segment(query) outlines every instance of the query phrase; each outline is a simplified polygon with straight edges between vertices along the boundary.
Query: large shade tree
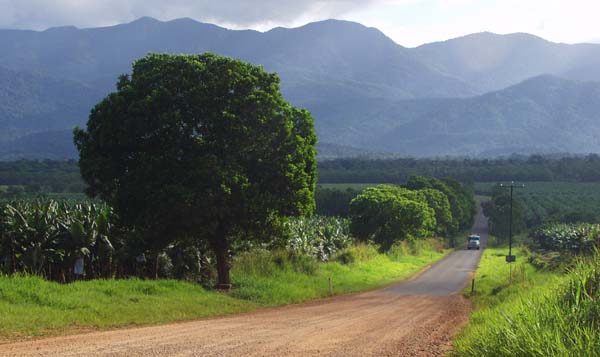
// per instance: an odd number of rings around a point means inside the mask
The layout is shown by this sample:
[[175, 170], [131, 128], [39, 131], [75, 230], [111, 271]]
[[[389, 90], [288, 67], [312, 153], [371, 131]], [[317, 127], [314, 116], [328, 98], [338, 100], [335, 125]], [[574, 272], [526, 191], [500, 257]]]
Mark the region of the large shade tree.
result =
[[80, 167], [83, 178], [89, 184], [88, 195], [98, 196], [112, 205], [122, 222], [144, 236], [150, 248], [157, 252], [179, 236], [192, 236], [209, 243], [216, 255], [220, 288], [229, 288], [230, 249], [235, 240], [261, 236], [260, 232], [276, 226], [282, 216], [309, 214], [313, 212], [316, 175], [316, 138], [313, 121], [309, 112], [292, 107], [281, 97], [278, 75], [265, 72], [261, 67], [237, 60], [212, 54], [192, 55], [150, 54], [134, 63], [131, 76], [120, 76], [116, 89], [92, 110], [86, 130], [75, 129], [75, 143], [80, 153]]

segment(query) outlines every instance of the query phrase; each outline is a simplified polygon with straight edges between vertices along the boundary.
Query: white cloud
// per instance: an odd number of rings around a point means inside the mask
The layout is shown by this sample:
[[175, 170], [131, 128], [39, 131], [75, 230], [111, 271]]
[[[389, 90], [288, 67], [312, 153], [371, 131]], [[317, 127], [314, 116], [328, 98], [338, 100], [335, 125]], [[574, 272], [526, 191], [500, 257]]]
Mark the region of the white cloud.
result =
[[165, 20], [183, 17], [191, 17], [198, 20], [223, 24], [229, 24], [236, 27], [260, 27], [266, 23], [279, 24], [293, 23], [302, 18], [326, 18], [335, 17], [350, 11], [362, 8], [374, 2], [373, 0], [264, 0], [260, 1], [244, 0], [112, 0], [0, 0], [0, 8], [3, 12], [0, 16], [0, 26], [6, 28], [23, 28], [44, 29], [51, 26], [70, 25], [85, 27], [114, 24], [145, 16], [150, 16]]

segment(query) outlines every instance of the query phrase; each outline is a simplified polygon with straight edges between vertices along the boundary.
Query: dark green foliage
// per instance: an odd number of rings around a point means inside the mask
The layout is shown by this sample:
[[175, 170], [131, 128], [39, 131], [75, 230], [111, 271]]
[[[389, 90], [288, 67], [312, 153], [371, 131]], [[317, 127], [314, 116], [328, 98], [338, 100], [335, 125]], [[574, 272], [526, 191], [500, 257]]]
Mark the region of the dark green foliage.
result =
[[476, 205], [473, 197], [473, 193], [463, 185], [456, 181], [451, 179], [438, 179], [430, 177], [416, 176], [411, 176], [405, 186], [410, 189], [414, 190], [429, 189], [433, 189], [443, 193], [447, 198], [449, 202], [452, 215], [451, 220], [444, 229], [450, 233], [455, 233], [459, 230], [469, 229], [472, 225], [474, 216], [476, 212]]
[[393, 183], [397, 184], [407, 182], [411, 176], [415, 175], [439, 178], [452, 178], [462, 183], [516, 181], [524, 182], [533, 181], [562, 181], [585, 182], [600, 181], [600, 156], [592, 154], [585, 156], [543, 156], [539, 155], [523, 156], [513, 156], [506, 158], [489, 159], [451, 158], [406, 158], [384, 159], [338, 159], [319, 162], [319, 177], [320, 183]]
[[24, 192], [40, 193], [47, 192], [83, 192], [85, 185], [82, 179], [77, 162], [73, 160], [65, 161], [53, 161], [49, 160], [39, 161], [32, 161], [20, 160], [16, 161], [4, 162], [0, 161], [0, 186], [15, 186], [22, 187]]
[[319, 215], [329, 216], [348, 217], [350, 201], [360, 193], [360, 190], [349, 188], [343, 189], [324, 188], [318, 185], [315, 195], [316, 208], [315, 213]]
[[[501, 241], [500, 243], [508, 243], [510, 225], [509, 227], [510, 213], [510, 205], [511, 201], [510, 196], [506, 189], [498, 188], [496, 192], [492, 197], [490, 201], [483, 203], [484, 214], [489, 218], [489, 231], [491, 235], [498, 237]], [[525, 222], [524, 209], [519, 199], [513, 196], [512, 207], [512, 234], [514, 236], [522, 232], [527, 228]]]
[[278, 76], [264, 72], [262, 68], [241, 61], [209, 54], [197, 55], [169, 55], [151, 54], [135, 62], [132, 75], [120, 77], [116, 92], [111, 94], [93, 109], [86, 130], [75, 130], [75, 143], [79, 150], [82, 176], [89, 185], [88, 194], [100, 197], [114, 207], [123, 224], [143, 233], [148, 247], [158, 252], [178, 237], [191, 236], [209, 243], [216, 254], [219, 270], [219, 281], [224, 287], [229, 285], [230, 249], [236, 238], [261, 237], [251, 232], [261, 232], [277, 224], [279, 216], [309, 214], [313, 212], [316, 177], [315, 136], [312, 118], [307, 111], [293, 108], [280, 96]]
[[441, 237], [447, 237], [458, 230], [458, 222], [453, 217], [451, 205], [447, 195], [441, 191], [431, 188], [425, 188], [415, 191], [419, 199], [427, 203], [430, 208], [432, 208], [435, 214], [436, 224], [435, 233]]
[[380, 245], [383, 250], [387, 251], [397, 241], [425, 238], [433, 234], [435, 227], [435, 211], [428, 206], [427, 202], [420, 200], [418, 196], [408, 189], [390, 185], [381, 185], [368, 188], [351, 201], [350, 209], [351, 219], [351, 231], [360, 241], [372, 241]]

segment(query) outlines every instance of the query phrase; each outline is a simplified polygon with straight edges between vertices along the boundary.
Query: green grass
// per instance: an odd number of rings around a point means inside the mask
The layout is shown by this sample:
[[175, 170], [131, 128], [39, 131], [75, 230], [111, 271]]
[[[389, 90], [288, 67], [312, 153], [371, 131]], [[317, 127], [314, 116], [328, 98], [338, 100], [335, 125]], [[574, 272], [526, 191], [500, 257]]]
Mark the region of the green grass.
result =
[[565, 356], [569, 355], [586, 356], [595, 356], [600, 348], [600, 338], [598, 332], [600, 309], [598, 286], [600, 282], [600, 264], [597, 258], [595, 262], [579, 263], [572, 274], [558, 272], [536, 271], [526, 260], [526, 251], [517, 250], [518, 262], [513, 264], [514, 272], [512, 281], [509, 280], [508, 264], [504, 260], [506, 249], [486, 249], [476, 276], [476, 292], [471, 296], [470, 291], [466, 290], [465, 295], [470, 296], [475, 306], [475, 310], [468, 325], [455, 342], [454, 355], [461, 356]]
[[37, 277], [1, 277], [0, 282], [0, 336], [6, 338], [28, 335], [40, 335], [60, 333], [64, 330], [86, 328], [103, 328], [123, 326], [134, 324], [151, 324], [235, 313], [251, 310], [255, 305], [249, 302], [238, 300], [226, 295], [207, 291], [197, 285], [171, 280], [153, 281], [133, 280], [99, 280], [79, 282], [67, 285], [49, 282]]
[[555, 272], [538, 271], [527, 261], [528, 251], [523, 248], [513, 248], [513, 255], [516, 255], [517, 261], [511, 264], [506, 263], [505, 258], [508, 253], [508, 247], [503, 247], [499, 248], [489, 248], [485, 249], [482, 255], [478, 270], [475, 275], [475, 292], [471, 295], [470, 286], [464, 292], [472, 301], [476, 310], [480, 309], [496, 307], [514, 298], [548, 285], [554, 286], [565, 277]]
[[329, 279], [332, 279], [332, 291], [334, 295], [362, 291], [379, 287], [410, 277], [427, 265], [441, 258], [447, 253], [421, 247], [416, 255], [404, 255], [403, 247], [388, 255], [377, 254], [372, 246], [356, 246], [343, 253], [354, 258], [354, 263], [344, 264], [338, 262], [318, 263], [308, 259], [289, 259], [287, 253], [259, 251], [240, 256], [236, 261], [232, 270], [232, 278], [237, 288], [226, 294], [214, 291], [208, 291], [197, 285], [173, 280], [146, 281], [142, 280], [105, 280], [83, 281], [65, 285], [46, 281], [37, 277], [0, 277], [0, 339], [18, 339], [24, 336], [57, 334], [85, 329], [100, 329], [136, 325], [155, 324], [196, 319], [251, 311], [261, 307], [284, 305], [329, 296]]

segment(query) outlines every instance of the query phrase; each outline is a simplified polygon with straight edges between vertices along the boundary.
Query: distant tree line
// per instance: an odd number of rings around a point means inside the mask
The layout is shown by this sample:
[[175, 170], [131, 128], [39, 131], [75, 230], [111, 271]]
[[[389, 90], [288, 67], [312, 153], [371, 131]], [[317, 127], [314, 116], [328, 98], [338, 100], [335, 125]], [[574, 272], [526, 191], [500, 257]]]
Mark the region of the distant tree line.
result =
[[496, 159], [467, 159], [445, 158], [433, 159], [427, 158], [369, 159], [339, 159], [319, 162], [318, 166], [320, 183], [405, 183], [410, 176], [417, 175], [441, 178], [446, 177], [452, 178], [461, 182], [472, 182], [527, 181], [568, 181], [587, 182], [600, 180], [600, 156], [595, 154], [584, 156], [577, 156], [561, 157], [534, 155], [526, 157], [520, 156]]
[[[534, 155], [527, 157], [516, 157], [500, 159], [454, 159], [450, 158], [428, 159], [403, 158], [399, 159], [340, 159], [318, 162], [319, 183], [390, 183], [397, 184], [407, 182], [410, 176], [417, 175], [441, 178], [451, 178], [464, 183], [477, 182], [526, 181], [564, 181], [587, 182], [600, 181], [600, 156], [593, 154], [585, 156], [558, 157]], [[20, 190], [31, 192], [83, 192], [85, 188], [76, 160], [61, 161], [45, 160], [41, 161], [29, 160], [0, 161], [0, 186], [21, 186]]]
[[[19, 186], [18, 188], [12, 187], [12, 191], [33, 193], [42, 192], [83, 192], [85, 185], [82, 179], [77, 162], [74, 160], [61, 161], [45, 160], [40, 161], [28, 160], [20, 160], [16, 161], [0, 161], [0, 186]], [[8, 188], [1, 191], [5, 192], [10, 191]]]

